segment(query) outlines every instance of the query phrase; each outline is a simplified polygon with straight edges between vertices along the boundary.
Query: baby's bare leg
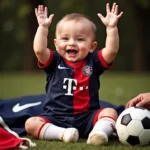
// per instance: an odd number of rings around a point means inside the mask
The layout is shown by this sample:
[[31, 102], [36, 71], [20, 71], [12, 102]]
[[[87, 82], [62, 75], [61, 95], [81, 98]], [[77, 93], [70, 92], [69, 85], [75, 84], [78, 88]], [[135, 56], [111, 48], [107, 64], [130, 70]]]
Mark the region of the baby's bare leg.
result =
[[38, 138], [38, 133], [41, 127], [45, 122], [46, 124], [45, 120], [39, 117], [32, 117], [28, 119], [27, 120], [25, 123], [25, 128], [28, 134], [31, 134], [33, 137]]
[[98, 116], [98, 120], [95, 124], [93, 128], [93, 129], [89, 135], [87, 142], [88, 144], [99, 145], [103, 145], [108, 143], [108, 137], [113, 133], [115, 126], [115, 122], [117, 118], [117, 113], [114, 109], [110, 108], [106, 108], [104, 109], [100, 112]]
[[25, 128], [28, 134], [30, 134], [35, 137], [40, 139], [51, 140], [60, 140], [66, 142], [77, 142], [78, 138], [79, 138], [79, 134], [77, 129], [73, 128], [65, 128], [59, 127], [51, 123], [48, 123], [43, 119], [39, 117], [32, 117], [28, 119], [25, 124]]

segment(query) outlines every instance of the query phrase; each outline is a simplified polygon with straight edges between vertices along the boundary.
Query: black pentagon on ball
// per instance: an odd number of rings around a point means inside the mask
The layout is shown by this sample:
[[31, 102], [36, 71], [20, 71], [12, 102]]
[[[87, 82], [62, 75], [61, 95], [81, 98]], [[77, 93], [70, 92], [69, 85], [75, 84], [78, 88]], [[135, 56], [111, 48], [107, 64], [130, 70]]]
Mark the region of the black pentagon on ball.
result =
[[140, 140], [139, 140], [138, 136], [132, 136], [130, 135], [127, 140], [127, 141], [129, 144], [134, 146], [140, 144]]
[[124, 125], [126, 125], [127, 126], [132, 119], [130, 114], [125, 114], [127, 115], [122, 116], [121, 120], [121, 124]]
[[141, 121], [144, 129], [150, 129], [150, 118], [146, 117]]

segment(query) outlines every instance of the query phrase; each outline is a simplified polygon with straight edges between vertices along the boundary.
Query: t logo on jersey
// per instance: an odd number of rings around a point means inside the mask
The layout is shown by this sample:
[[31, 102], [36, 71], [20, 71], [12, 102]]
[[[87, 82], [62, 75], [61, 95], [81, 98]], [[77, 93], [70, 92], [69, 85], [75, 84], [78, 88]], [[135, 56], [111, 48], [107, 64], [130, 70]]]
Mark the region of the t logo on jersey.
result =
[[[63, 84], [64, 82], [63, 89], [67, 89], [67, 93], [64, 94], [70, 96], [71, 96], [74, 94], [70, 92], [73, 90], [71, 89], [76, 90], [77, 88], [77, 80], [76, 79], [64, 78], [64, 80]], [[83, 91], [81, 90], [86, 89], [87, 91], [88, 87], [87, 85], [85, 88], [81, 87], [79, 87], [79, 90]], [[67, 85], [64, 83], [68, 82], [68, 84]], [[74, 86], [73, 87], [73, 85], [74, 85]]]
[[[66, 95], [70, 95], [70, 96], [74, 95], [71, 93], [72, 89], [72, 84], [75, 83], [73, 84], [77, 85], [77, 80], [76, 79], [64, 78], [64, 82], [63, 83], [65, 84], [66, 81], [68, 81], [68, 85], [64, 85], [63, 84], [63, 89], [67, 89], [67, 93], [64, 94]], [[73, 90], [76, 90], [76, 86], [73, 86]]]

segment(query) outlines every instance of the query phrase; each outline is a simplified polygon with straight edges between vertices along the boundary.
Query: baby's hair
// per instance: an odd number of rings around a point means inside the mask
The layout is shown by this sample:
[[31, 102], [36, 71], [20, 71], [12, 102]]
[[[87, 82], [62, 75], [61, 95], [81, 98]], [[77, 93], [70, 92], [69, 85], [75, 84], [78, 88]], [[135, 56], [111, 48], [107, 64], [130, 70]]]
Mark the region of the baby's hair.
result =
[[76, 13], [72, 13], [70, 14], [65, 15], [58, 23], [57, 22], [56, 29], [58, 25], [63, 21], [68, 21], [72, 20], [79, 21], [83, 19], [87, 20], [87, 22], [88, 20], [91, 25], [91, 28], [95, 39], [96, 29], [97, 31], [96, 26], [96, 25], [86, 16], [82, 14]]

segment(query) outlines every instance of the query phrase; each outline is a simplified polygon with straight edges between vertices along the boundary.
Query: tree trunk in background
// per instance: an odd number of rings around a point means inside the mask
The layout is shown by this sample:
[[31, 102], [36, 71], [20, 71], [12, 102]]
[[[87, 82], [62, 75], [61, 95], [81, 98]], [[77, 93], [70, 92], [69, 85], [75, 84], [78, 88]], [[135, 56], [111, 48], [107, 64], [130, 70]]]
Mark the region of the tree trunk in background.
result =
[[[135, 33], [133, 41], [134, 42], [133, 53], [133, 70], [136, 71], [141, 71], [147, 69], [145, 68], [146, 66], [145, 59], [146, 61], [145, 54], [145, 50], [144, 46], [145, 48], [144, 34], [142, 33], [143, 31], [143, 24], [144, 24], [141, 20], [142, 18], [141, 17], [137, 15], [139, 13], [136, 13], [136, 15], [134, 15], [135, 27], [135, 31], [136, 35]], [[136, 10], [132, 9], [135, 11], [138, 11]]]
[[43, 0], [28, 0], [28, 4], [29, 2], [32, 10], [32, 11], [28, 17], [27, 15], [27, 22], [26, 29], [27, 27], [26, 32], [27, 30], [25, 43], [24, 54], [24, 71], [29, 72], [33, 71], [33, 70], [37, 69], [37, 60], [33, 51], [33, 44], [34, 36], [36, 32], [38, 26], [36, 18], [34, 11], [36, 7], [40, 4], [44, 4]]
[[136, 4], [135, 3], [134, 1], [130, 1], [130, 2], [132, 5], [134, 23], [135, 31], [136, 35], [135, 33], [133, 41], [134, 42], [133, 53], [133, 71], [147, 71], [149, 67], [148, 66], [148, 60], [146, 55], [147, 55], [148, 50], [147, 43], [148, 43], [147, 39], [149, 35], [148, 34], [149, 29], [148, 24], [148, 20], [149, 16], [145, 16], [147, 13], [147, 15], [150, 14], [146, 11], [149, 11]]

